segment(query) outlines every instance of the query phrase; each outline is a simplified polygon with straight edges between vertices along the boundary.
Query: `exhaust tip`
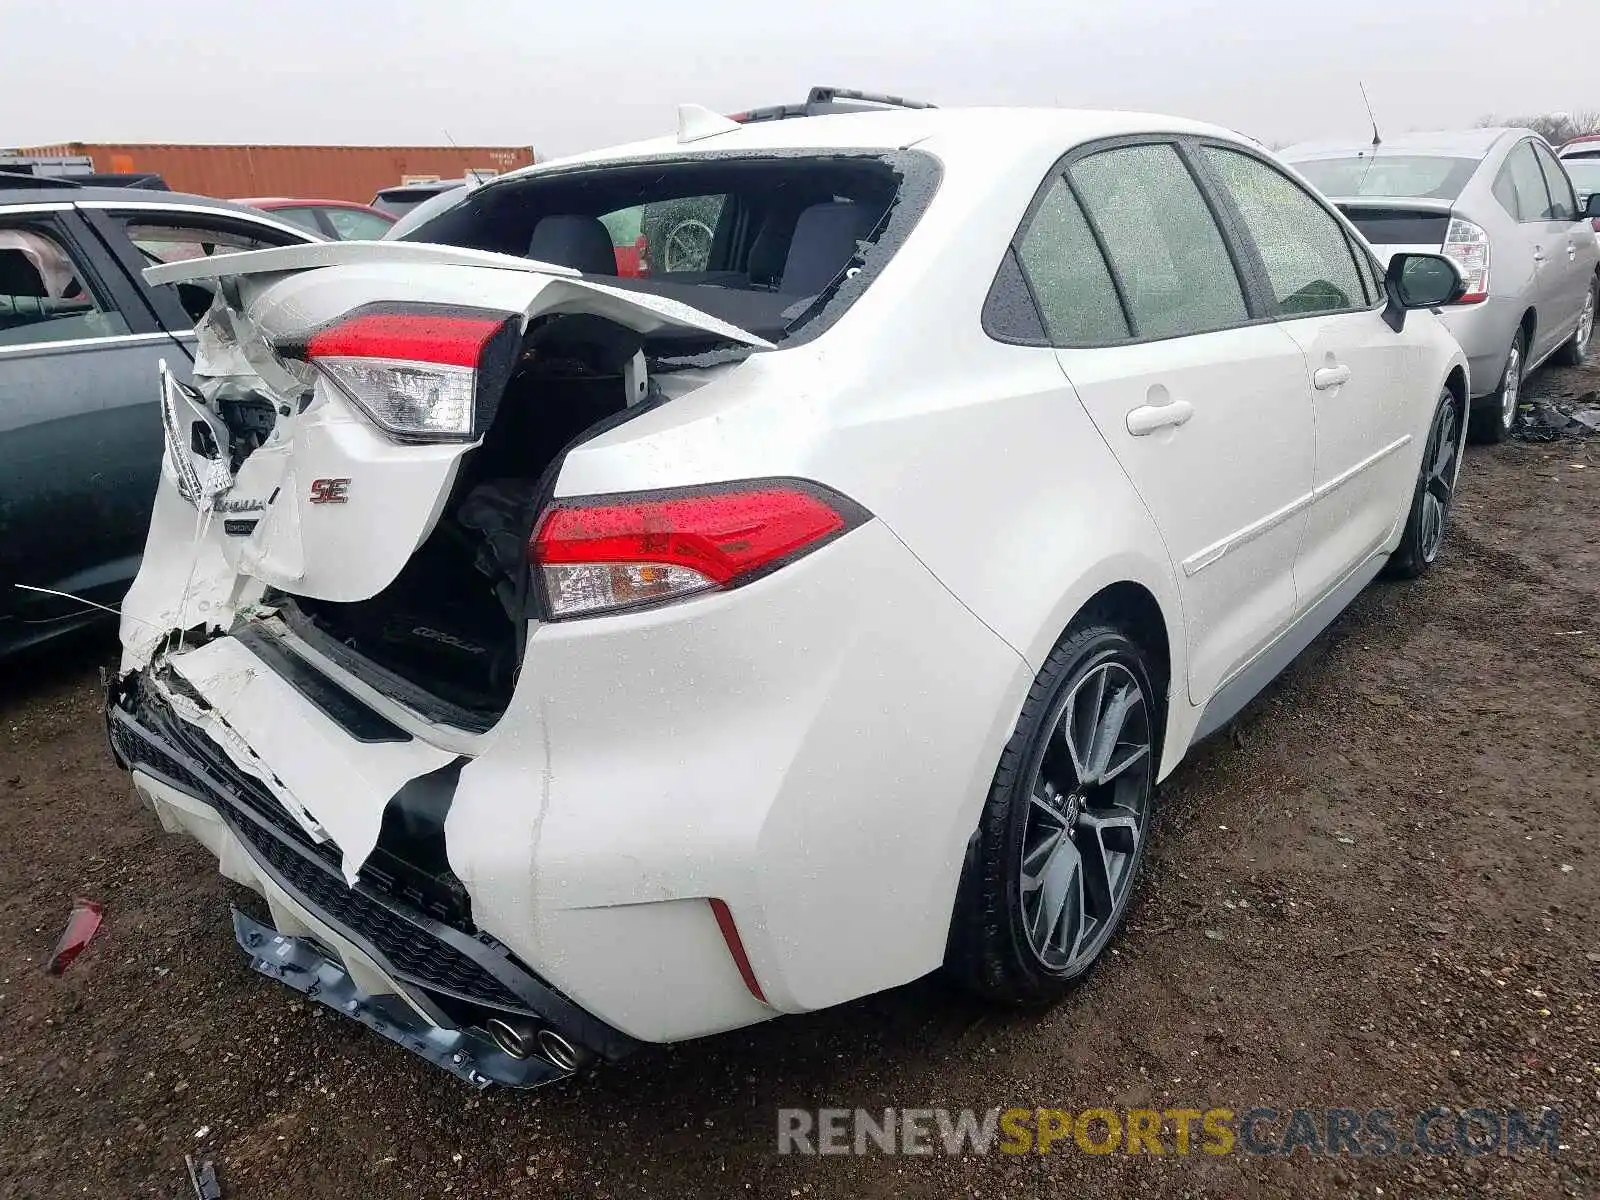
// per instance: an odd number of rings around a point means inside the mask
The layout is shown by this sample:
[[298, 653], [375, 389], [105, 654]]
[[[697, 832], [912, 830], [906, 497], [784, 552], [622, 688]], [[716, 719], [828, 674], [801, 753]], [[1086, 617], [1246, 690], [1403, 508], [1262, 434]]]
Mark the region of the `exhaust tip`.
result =
[[540, 1045], [539, 1037], [531, 1026], [495, 1017], [486, 1022], [485, 1028], [495, 1043], [504, 1053], [518, 1060], [528, 1060]]
[[555, 1065], [567, 1071], [576, 1072], [587, 1062], [588, 1055], [576, 1047], [553, 1029], [543, 1028], [537, 1032], [537, 1043], [542, 1055]]

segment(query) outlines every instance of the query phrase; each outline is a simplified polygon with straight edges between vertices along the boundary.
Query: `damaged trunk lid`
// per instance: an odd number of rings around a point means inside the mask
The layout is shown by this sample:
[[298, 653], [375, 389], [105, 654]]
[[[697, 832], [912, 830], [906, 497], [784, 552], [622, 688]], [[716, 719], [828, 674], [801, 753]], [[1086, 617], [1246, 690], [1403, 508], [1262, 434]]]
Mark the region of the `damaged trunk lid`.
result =
[[411, 243], [323, 243], [266, 250], [152, 267], [145, 274], [152, 285], [204, 278], [217, 281], [217, 300], [198, 328], [193, 388], [164, 373], [161, 386], [167, 445], [163, 479], [194, 507], [202, 542], [210, 543], [233, 573], [297, 596], [334, 601], [366, 600], [389, 584], [433, 528], [464, 456], [481, 442], [532, 325], [552, 318], [581, 317], [631, 355], [625, 374], [631, 405], [646, 395], [643, 340], [674, 334], [768, 349], [771, 343], [676, 300], [595, 283], [564, 267], [480, 251]]
[[[409, 709], [405, 730], [390, 721], [400, 706], [317, 653], [296, 653], [279, 614], [298, 600], [349, 604], [369, 600], [394, 582], [439, 522], [466, 456], [481, 445], [513, 373], [554, 320], [574, 321], [621, 366], [616, 406], [633, 405], [647, 395], [644, 340], [667, 337], [764, 348], [770, 343], [670, 298], [626, 293], [549, 264], [430, 245], [328, 242], [159, 266], [145, 273], [153, 284], [203, 278], [216, 281], [216, 300], [198, 329], [192, 387], [164, 370], [160, 384], [166, 448], [144, 562], [123, 606], [123, 665], [272, 796], [309, 838], [339, 847], [346, 881], [353, 884], [377, 842], [386, 811], [408, 787], [459, 768], [477, 748], [471, 734]], [[541, 394], [523, 389], [514, 398], [539, 423]]]

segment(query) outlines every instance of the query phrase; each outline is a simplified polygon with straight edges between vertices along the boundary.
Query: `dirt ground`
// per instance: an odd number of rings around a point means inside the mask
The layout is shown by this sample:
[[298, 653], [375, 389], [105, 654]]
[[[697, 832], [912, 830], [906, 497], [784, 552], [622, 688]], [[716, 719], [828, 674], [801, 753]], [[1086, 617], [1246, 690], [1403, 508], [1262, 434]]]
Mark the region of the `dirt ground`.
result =
[[[162, 834], [107, 758], [98, 708], [103, 641], [0, 671], [0, 1196], [185, 1197], [184, 1153], [213, 1158], [227, 1198], [581, 1196], [974, 1197], [1132, 1193], [1172, 1197], [1600, 1196], [1600, 482], [1600, 440], [1472, 450], [1442, 564], [1418, 585], [1374, 585], [1232, 729], [1195, 752], [1168, 783], [1142, 893], [1113, 955], [1075, 995], [1042, 1016], [996, 1015], [928, 980], [839, 1009], [642, 1055], [577, 1082], [535, 1093], [474, 1091], [249, 970], [231, 935], [227, 905], [238, 896], [197, 845]], [[1415, 1113], [1433, 1104], [1560, 1109], [1560, 1155], [1418, 1158], [1033, 1156], [795, 1157], [775, 1153], [778, 1107], [1116, 1107], [1384, 1106]], [[103, 901], [106, 923], [84, 956], [60, 979], [41, 971], [74, 895]], [[1531, 391], [1579, 396], [1600, 384], [1597, 371], [1543, 373]]]

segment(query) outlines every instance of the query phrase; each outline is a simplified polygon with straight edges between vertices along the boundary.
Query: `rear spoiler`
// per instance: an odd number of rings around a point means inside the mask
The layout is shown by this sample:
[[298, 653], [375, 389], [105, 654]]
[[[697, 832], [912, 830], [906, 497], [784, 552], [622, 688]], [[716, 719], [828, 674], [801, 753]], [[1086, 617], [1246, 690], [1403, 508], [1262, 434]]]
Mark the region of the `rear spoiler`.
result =
[[1455, 202], [1428, 198], [1390, 197], [1364, 197], [1328, 197], [1333, 204], [1344, 211], [1359, 210], [1381, 210], [1451, 215]]

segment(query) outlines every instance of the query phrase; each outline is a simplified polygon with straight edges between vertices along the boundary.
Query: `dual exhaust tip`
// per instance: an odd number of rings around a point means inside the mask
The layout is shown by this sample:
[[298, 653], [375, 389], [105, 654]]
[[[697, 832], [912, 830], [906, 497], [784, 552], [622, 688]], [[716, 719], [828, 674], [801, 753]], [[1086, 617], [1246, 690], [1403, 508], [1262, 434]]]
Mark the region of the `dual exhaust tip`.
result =
[[564, 1071], [576, 1072], [589, 1065], [594, 1056], [588, 1049], [576, 1046], [552, 1028], [514, 1017], [491, 1017], [485, 1024], [486, 1030], [499, 1049], [512, 1058], [523, 1061], [536, 1056], [543, 1058]]

